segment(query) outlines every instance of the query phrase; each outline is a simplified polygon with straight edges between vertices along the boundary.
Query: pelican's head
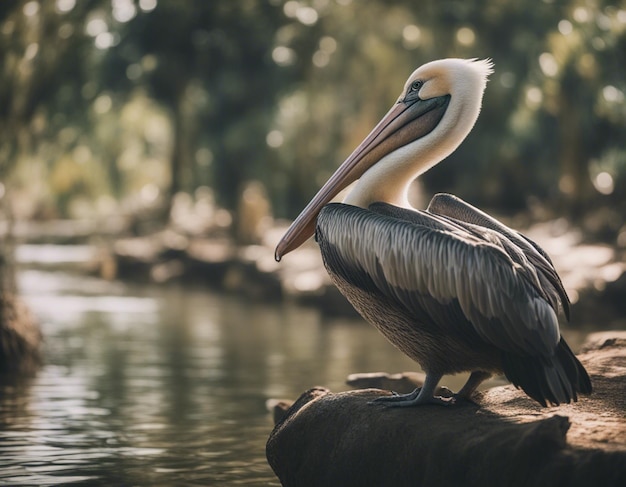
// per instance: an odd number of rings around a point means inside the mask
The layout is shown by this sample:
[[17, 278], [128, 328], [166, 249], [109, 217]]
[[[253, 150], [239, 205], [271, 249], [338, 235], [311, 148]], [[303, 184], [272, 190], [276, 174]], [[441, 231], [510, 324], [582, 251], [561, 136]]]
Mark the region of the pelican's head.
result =
[[426, 167], [420, 165], [421, 173], [453, 152], [469, 133], [477, 120], [481, 107], [483, 95], [489, 75], [493, 72], [493, 64], [491, 60], [463, 59], [452, 58], [433, 61], [422, 66], [415, 70], [408, 79], [398, 103], [404, 102], [416, 95], [421, 102], [447, 98], [451, 102], [438, 122], [432, 126], [432, 136], [425, 141], [416, 139], [414, 144], [409, 144], [410, 154], [405, 155], [407, 160], [419, 158], [422, 163], [426, 163], [424, 151], [426, 145], [437, 146], [437, 153], [428, 153], [428, 158], [432, 164]]
[[374, 201], [395, 202], [394, 194], [403, 193], [405, 186], [417, 176], [437, 163], [454, 151], [471, 130], [479, 114], [488, 75], [492, 73], [492, 64], [490, 60], [443, 59], [428, 63], [415, 70], [408, 79], [398, 100], [372, 131], [335, 172], [296, 219], [278, 244], [275, 253], [276, 260], [298, 247], [313, 235], [317, 216], [322, 207], [332, 200], [340, 191], [359, 178], [359, 183], [346, 198], [345, 203], [365, 206]]

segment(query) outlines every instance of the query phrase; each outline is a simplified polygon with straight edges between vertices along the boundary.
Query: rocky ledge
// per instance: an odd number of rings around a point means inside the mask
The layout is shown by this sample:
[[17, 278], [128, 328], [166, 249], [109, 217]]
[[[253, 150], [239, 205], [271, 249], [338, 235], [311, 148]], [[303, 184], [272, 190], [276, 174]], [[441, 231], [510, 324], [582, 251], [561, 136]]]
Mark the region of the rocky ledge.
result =
[[[512, 386], [501, 386], [477, 393], [473, 403], [467, 402], [448, 407], [432, 406], [392, 409], [370, 401], [390, 392], [371, 388], [335, 393], [320, 387], [309, 390], [292, 404], [278, 403], [275, 408], [276, 425], [267, 442], [267, 459], [284, 487], [331, 486], [482, 486], [626, 486], [626, 332], [605, 332], [591, 335], [579, 357], [592, 377], [594, 392], [576, 403], [544, 409]], [[360, 378], [358, 386], [367, 385], [367, 378]]]

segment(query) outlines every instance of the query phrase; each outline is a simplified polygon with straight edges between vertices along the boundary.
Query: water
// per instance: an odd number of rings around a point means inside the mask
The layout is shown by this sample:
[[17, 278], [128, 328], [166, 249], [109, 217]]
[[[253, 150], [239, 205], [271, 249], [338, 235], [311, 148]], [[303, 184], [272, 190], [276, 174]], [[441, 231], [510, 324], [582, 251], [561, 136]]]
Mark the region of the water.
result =
[[324, 319], [313, 309], [284, 304], [251, 303], [236, 296], [219, 295], [205, 289], [127, 285], [68, 273], [31, 269], [20, 272], [19, 283], [27, 302], [40, 321], [45, 338], [45, 363], [35, 378], [18, 386], [0, 385], [0, 485], [96, 485], [117, 486], [146, 485], [280, 485], [265, 460], [265, 443], [273, 425], [264, 403], [270, 398], [294, 398], [312, 386], [323, 385], [335, 391], [347, 389], [343, 381], [352, 372], [416, 370], [416, 366], [387, 343], [372, 327], [355, 320]]

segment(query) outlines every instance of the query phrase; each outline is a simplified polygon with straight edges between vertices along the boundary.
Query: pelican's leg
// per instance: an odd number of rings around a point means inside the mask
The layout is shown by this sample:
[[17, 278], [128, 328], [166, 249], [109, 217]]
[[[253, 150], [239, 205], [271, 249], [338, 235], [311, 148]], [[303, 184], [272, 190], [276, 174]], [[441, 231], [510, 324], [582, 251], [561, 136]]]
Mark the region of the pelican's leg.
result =
[[401, 395], [385, 396], [377, 398], [373, 401], [383, 403], [389, 407], [408, 407], [425, 404], [451, 405], [455, 402], [454, 397], [446, 398], [438, 396], [434, 396], [434, 392], [442, 376], [439, 374], [427, 374], [423, 386], [408, 394]]
[[485, 380], [491, 377], [491, 374], [487, 372], [478, 370], [480, 371], [473, 371], [464, 385], [455, 395], [455, 397], [466, 399], [469, 399], [470, 397], [475, 391], [480, 384]]

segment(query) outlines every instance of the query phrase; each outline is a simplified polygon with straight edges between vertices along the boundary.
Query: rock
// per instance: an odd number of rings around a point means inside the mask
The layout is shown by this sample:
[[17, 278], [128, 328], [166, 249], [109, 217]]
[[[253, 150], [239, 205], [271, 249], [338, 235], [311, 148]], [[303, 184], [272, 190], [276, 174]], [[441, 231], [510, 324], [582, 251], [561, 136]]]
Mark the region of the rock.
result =
[[266, 406], [269, 411], [273, 413], [274, 421], [277, 425], [281, 421], [286, 418], [287, 413], [292, 414], [294, 412], [289, 410], [292, 409], [297, 410], [302, 406], [316, 398], [327, 394], [329, 391], [325, 388], [317, 386], [305, 392], [295, 401], [290, 401], [286, 399], [271, 399], [266, 402]]
[[268, 399], [266, 402], [266, 409], [272, 414], [274, 423], [276, 424], [281, 421], [286, 415], [289, 408], [293, 405], [294, 401], [286, 399]]
[[284, 487], [331, 486], [482, 486], [535, 486], [544, 485], [577, 486], [600, 485], [604, 487], [626, 485], [626, 332], [591, 335], [583, 354], [579, 356], [592, 378], [595, 392], [577, 403], [544, 409], [512, 386], [497, 387], [475, 394], [475, 403], [467, 402], [448, 407], [428, 406], [395, 409], [371, 402], [375, 398], [389, 393], [378, 388], [335, 393], [319, 387], [305, 392], [279, 419], [267, 442], [267, 460]]

